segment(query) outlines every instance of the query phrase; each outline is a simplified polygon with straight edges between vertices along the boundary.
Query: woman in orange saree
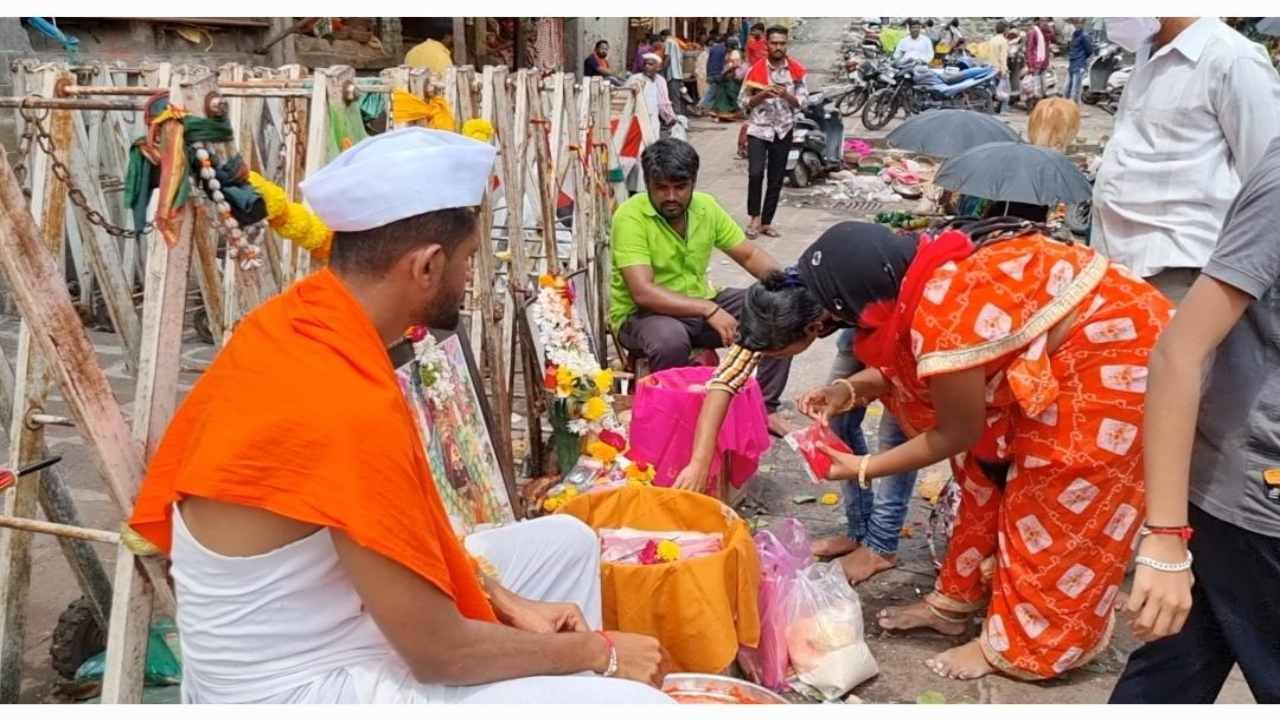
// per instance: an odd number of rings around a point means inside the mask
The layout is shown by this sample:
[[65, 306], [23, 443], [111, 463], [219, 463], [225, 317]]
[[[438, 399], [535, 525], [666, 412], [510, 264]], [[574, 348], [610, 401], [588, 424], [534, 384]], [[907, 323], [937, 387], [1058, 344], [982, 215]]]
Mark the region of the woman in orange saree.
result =
[[[1147, 283], [1087, 248], [1051, 240], [1039, 225], [1002, 217], [917, 240], [862, 223], [843, 223], [830, 229], [801, 256], [797, 283], [817, 298], [829, 315], [860, 330], [856, 350], [868, 369], [805, 395], [800, 407], [819, 419], [877, 397], [886, 402], [912, 440], [887, 452], [861, 457], [828, 451], [835, 461], [829, 479], [867, 481], [948, 460], [962, 491], [961, 507], [936, 588], [922, 603], [881, 613], [880, 625], [888, 629], [931, 628], [950, 635], [963, 635], [973, 614], [987, 609], [980, 637], [928, 660], [933, 671], [952, 678], [975, 678], [995, 670], [1021, 679], [1049, 678], [1086, 663], [1108, 644], [1113, 627], [1115, 598], [1143, 518], [1140, 434], [1148, 355], [1174, 308]], [[768, 321], [745, 317], [744, 324]]]

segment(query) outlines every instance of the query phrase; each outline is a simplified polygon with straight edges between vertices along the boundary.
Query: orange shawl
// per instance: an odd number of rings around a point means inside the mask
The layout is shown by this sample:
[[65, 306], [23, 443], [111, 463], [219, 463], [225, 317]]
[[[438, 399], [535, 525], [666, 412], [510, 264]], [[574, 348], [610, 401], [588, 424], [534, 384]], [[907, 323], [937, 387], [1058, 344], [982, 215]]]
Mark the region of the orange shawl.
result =
[[302, 280], [246, 317], [227, 345], [179, 409], [150, 464], [129, 525], [167, 554], [171, 546], [171, 504], [190, 495], [264, 509], [282, 516], [343, 531], [361, 545], [406, 566], [452, 598], [462, 614], [475, 620], [496, 620], [461, 542], [454, 534], [434, 484], [418, 432], [383, 342], [366, 314], [336, 275], [326, 269]]

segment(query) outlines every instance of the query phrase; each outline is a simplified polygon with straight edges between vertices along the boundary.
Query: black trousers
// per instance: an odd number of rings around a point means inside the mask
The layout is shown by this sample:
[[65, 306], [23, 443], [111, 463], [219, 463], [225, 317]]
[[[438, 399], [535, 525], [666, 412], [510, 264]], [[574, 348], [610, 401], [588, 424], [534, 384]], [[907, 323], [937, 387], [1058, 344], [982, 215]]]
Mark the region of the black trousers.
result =
[[[788, 132], [786, 136], [777, 138], [772, 142], [748, 135], [748, 215], [752, 218], [760, 217], [762, 225], [771, 225], [779, 200], [786, 168], [787, 159], [792, 143], [792, 134]], [[762, 185], [766, 185], [762, 203]]]
[[[689, 365], [693, 348], [714, 349], [725, 347], [721, 337], [704, 319], [695, 317], [674, 317], [639, 311], [623, 324], [618, 335], [619, 342], [629, 351], [641, 353], [646, 359], [652, 372]], [[766, 357], [762, 359], [756, 372], [767, 410], [771, 413], [777, 410], [787, 381], [791, 359]], [[726, 289], [717, 293], [714, 302], [739, 320], [745, 305], [746, 289]]]
[[1220, 520], [1192, 505], [1189, 509], [1189, 519], [1196, 532], [1190, 543], [1195, 581], [1192, 590], [1193, 606], [1180, 633], [1142, 646], [1133, 653], [1110, 698], [1110, 703], [1214, 703], [1232, 667], [1238, 663], [1257, 703], [1280, 704], [1280, 538], [1257, 534]]

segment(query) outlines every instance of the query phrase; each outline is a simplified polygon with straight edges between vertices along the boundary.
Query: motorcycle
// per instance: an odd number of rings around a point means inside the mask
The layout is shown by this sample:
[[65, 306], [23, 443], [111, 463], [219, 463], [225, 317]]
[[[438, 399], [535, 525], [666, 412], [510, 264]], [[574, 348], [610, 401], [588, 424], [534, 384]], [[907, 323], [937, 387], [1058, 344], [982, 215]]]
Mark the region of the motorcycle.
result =
[[849, 76], [850, 85], [841, 92], [829, 95], [842, 116], [847, 117], [858, 114], [863, 108], [868, 98], [876, 91], [886, 86], [881, 77], [885, 64], [884, 60], [876, 60], [868, 59], [856, 65], [856, 69]]
[[792, 132], [792, 145], [788, 154], [786, 170], [792, 185], [800, 188], [807, 187], [812, 180], [842, 167], [842, 146], [844, 134], [844, 124], [835, 104], [820, 91], [809, 95]]
[[891, 85], [872, 94], [862, 112], [863, 125], [870, 130], [882, 129], [901, 108], [907, 116], [931, 109], [958, 108], [994, 113], [997, 107], [995, 95], [997, 76], [995, 69], [988, 65], [980, 64], [937, 71], [918, 63], [909, 63], [881, 74]]

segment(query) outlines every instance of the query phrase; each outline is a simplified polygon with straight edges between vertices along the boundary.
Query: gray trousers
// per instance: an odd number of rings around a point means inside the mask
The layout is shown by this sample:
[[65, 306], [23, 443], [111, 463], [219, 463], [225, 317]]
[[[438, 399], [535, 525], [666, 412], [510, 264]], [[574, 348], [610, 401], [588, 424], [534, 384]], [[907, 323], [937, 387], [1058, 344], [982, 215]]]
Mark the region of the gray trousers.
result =
[[[721, 337], [707, 321], [700, 317], [673, 317], [640, 310], [621, 325], [618, 339], [625, 349], [644, 356], [652, 372], [690, 365], [690, 357], [694, 349], [715, 349], [725, 347]], [[772, 413], [777, 410], [787, 381], [791, 359], [766, 357], [762, 358], [756, 373], [768, 412]], [[745, 305], [746, 289], [724, 289], [712, 300], [727, 312], [740, 320]]]

